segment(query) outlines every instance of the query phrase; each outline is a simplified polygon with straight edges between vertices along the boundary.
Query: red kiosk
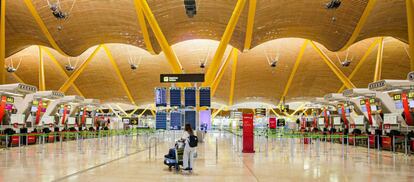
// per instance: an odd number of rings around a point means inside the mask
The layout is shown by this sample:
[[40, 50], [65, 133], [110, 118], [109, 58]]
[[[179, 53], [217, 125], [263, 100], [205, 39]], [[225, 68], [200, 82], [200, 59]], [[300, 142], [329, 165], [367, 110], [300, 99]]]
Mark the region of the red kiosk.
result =
[[253, 114], [249, 113], [250, 114], [243, 114], [243, 148], [242, 152], [245, 153], [254, 153], [254, 131], [253, 118]]
[[277, 125], [277, 121], [276, 118], [269, 118], [269, 129], [276, 129]]

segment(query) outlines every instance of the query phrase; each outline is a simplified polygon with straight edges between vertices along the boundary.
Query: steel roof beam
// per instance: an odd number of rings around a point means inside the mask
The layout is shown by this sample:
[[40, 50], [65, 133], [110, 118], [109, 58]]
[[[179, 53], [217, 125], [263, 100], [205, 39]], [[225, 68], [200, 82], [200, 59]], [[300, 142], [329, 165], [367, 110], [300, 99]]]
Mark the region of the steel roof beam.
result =
[[[43, 47], [41, 46], [42, 49], [48, 56], [52, 61], [58, 68], [59, 72], [61, 72], [62, 76], [63, 74], [66, 79], [70, 78], [69, 77], [69, 76], [65, 71], [64, 69], [59, 63], [52, 53], [45, 47]], [[71, 85], [80, 96], [84, 97], [83, 93], [81, 92], [77, 86], [74, 83]]]
[[155, 53], [152, 44], [147, 27], [145, 19], [145, 17], [141, 8], [139, 5], [139, 0], [134, 0], [134, 4], [137, 16], [137, 19], [142, 33], [145, 45], [146, 45], [147, 51], [154, 55]]
[[375, 68], [374, 77], [373, 81], [375, 82], [381, 79], [382, 70], [382, 66], [384, 43], [384, 38], [380, 38], [380, 40], [377, 53], [376, 63]]
[[408, 51], [410, 56], [410, 70], [413, 71], [414, 71], [414, 0], [406, 0], [406, 4], [407, 20], [408, 27], [409, 49]]
[[343, 83], [347, 88], [355, 88], [355, 86], [345, 75], [334, 63], [319, 47], [317, 47], [313, 41], [310, 41], [310, 42], [312, 46], [315, 50], [320, 56], [328, 66], [335, 74]]
[[74, 82], [79, 76], [83, 71], [89, 63], [90, 63], [97, 53], [102, 46], [103, 45], [99, 45], [85, 61], [79, 66], [65, 82], [60, 88], [59, 91], [62, 92], [66, 92], [68, 89]]
[[246, 51], [250, 49], [252, 40], [252, 36], [253, 32], [254, 24], [256, 9], [256, 0], [249, 0], [249, 7], [247, 23], [245, 39], [244, 46], [244, 50], [242, 51]]
[[246, 0], [238, 0], [238, 1], [227, 25], [224, 34], [223, 34], [220, 42], [212, 61], [211, 62], [208, 69], [206, 73], [204, 85], [211, 85], [211, 84], [216, 76], [219, 66], [222, 61], [224, 54], [232, 36], [234, 30], [236, 26], [241, 13], [246, 3]]
[[233, 105], [234, 99], [234, 91], [236, 76], [237, 66], [238, 58], [238, 54], [237, 49], [234, 49], [234, 47], [231, 55], [233, 60], [232, 65], [232, 74], [230, 87], [229, 104], [228, 106], [231, 107]]
[[[373, 50], [377, 45], [379, 43], [380, 39], [377, 39], [371, 44], [363, 56], [355, 67], [351, 73], [348, 77], [349, 80], [352, 80], [361, 67]], [[342, 93], [345, 89], [346, 88], [345, 85], [341, 85], [343, 86], [338, 90], [338, 93]]]
[[107, 47], [106, 45], [102, 45], [102, 46], [104, 50], [107, 55], [107, 56], [115, 71], [116, 75], [117, 75], [120, 82], [130, 101], [134, 106], [135, 104], [135, 103], [134, 99], [126, 82], [123, 76], [122, 75], [120, 70], [112, 55], [110, 51]]
[[24, 2], [32, 15], [36, 22], [47, 39], [52, 47], [53, 48], [63, 55], [68, 56], [57, 44], [56, 42], [50, 33], [45, 24], [38, 13], [33, 4], [31, 0], [24, 0]]
[[367, 5], [364, 10], [364, 11], [359, 20], [353, 32], [350, 37], [346, 43], [339, 51], [343, 51], [347, 49], [356, 41], [361, 31], [365, 24], [377, 1], [378, 0], [369, 0], [368, 4]]

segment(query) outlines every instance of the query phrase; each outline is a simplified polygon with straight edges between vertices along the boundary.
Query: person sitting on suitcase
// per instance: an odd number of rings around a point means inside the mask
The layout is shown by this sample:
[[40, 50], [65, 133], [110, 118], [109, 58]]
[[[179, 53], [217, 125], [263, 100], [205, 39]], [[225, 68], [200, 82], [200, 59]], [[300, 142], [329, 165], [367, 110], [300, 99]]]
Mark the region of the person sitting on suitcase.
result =
[[185, 126], [185, 130], [183, 134], [182, 138], [185, 142], [184, 152], [183, 157], [183, 170], [187, 170], [191, 171], [193, 166], [194, 155], [195, 149], [196, 148], [198, 143], [198, 140], [197, 136], [195, 136], [191, 126], [190, 124], [186, 124]]

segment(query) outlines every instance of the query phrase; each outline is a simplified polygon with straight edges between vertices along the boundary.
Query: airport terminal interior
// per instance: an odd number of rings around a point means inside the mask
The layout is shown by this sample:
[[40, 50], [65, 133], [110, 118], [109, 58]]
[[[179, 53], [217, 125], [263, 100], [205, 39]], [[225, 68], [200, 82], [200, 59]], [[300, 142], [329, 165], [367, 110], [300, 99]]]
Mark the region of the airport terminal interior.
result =
[[0, 181], [235, 181], [239, 182], [270, 181], [379, 181], [406, 182], [414, 180], [414, 0], [1, 0], [0, 37], [0, 79]]

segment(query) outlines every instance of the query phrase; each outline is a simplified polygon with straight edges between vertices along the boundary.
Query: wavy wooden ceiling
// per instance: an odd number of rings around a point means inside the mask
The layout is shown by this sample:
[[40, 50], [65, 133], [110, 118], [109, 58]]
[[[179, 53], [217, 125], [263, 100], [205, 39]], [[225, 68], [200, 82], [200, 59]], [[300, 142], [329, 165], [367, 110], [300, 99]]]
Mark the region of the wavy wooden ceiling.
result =
[[[236, 77], [235, 104], [255, 100], [272, 103], [277, 102], [282, 93], [303, 40], [298, 38], [281, 39], [287, 37], [297, 37], [309, 39], [319, 42], [319, 46], [335, 61], [335, 54], [327, 50], [337, 51], [344, 46], [352, 34], [368, 2], [367, 0], [345, 0], [337, 11], [327, 10], [323, 7], [327, 0], [257, 0], [257, 6], [253, 33], [252, 48], [249, 52], [240, 54]], [[45, 0], [31, 0], [52, 36], [63, 51], [72, 56], [79, 56], [82, 61], [94, 50], [90, 47], [98, 44], [107, 43], [131, 91], [135, 101], [139, 105], [153, 102], [153, 88], [160, 85], [158, 81], [159, 74], [172, 72], [162, 53], [158, 55], [150, 55], [146, 50], [132, 0], [77, 0], [69, 19], [61, 23], [63, 29], [58, 31], [57, 26], [61, 24], [52, 16]], [[168, 41], [178, 56], [186, 72], [201, 72], [199, 61], [210, 51], [210, 62], [218, 45], [218, 41], [185, 41], [196, 39], [220, 40], [237, 0], [203, 0], [198, 2], [198, 11], [196, 17], [189, 19], [185, 14], [182, 1], [160, 0], [147, 0]], [[404, 48], [407, 37], [407, 31], [404, 0], [378, 1], [357, 38], [358, 42], [350, 48], [350, 54], [355, 58], [350, 67], [341, 67], [337, 61], [335, 62], [346, 75], [350, 74], [357, 63], [373, 40], [368, 38], [380, 36], [391, 36], [395, 38], [387, 38], [385, 45], [383, 78], [391, 78], [404, 79], [409, 69], [409, 60]], [[42, 45], [51, 47], [22, 0], [14, 0], [6, 2], [6, 55], [16, 60], [23, 58], [22, 64], [16, 74], [29, 84], [38, 85], [38, 48], [30, 45]], [[286, 98], [321, 96], [330, 92], [335, 92], [343, 85], [309, 45]], [[102, 49], [75, 83], [86, 97], [98, 98], [110, 102], [128, 102], [126, 95], [105, 53]], [[352, 81], [359, 87], [365, 87], [373, 78], [376, 48]], [[248, 7], [247, 3], [240, 17], [230, 42], [232, 46], [241, 50], [244, 44]], [[65, 80], [48, 57], [44, 55], [46, 70], [46, 85], [48, 89], [58, 89]], [[231, 77], [231, 62], [219, 86], [215, 99], [216, 102], [227, 104]], [[274, 55], [276, 51], [277, 46], [280, 51], [280, 61], [275, 69], [269, 68], [264, 51]], [[130, 70], [127, 60], [132, 55], [144, 57], [137, 71]], [[51, 50], [62, 66], [67, 63], [67, 58]], [[64, 9], [70, 9], [73, 0], [60, 0]], [[156, 53], [161, 51], [153, 35], [150, 30], [150, 36]], [[8, 82], [15, 82], [14, 78], [9, 75]], [[72, 87], [67, 94], [76, 94]], [[340, 56], [344, 57], [346, 52], [340, 52]], [[332, 21], [332, 16], [336, 16], [336, 21]]]

